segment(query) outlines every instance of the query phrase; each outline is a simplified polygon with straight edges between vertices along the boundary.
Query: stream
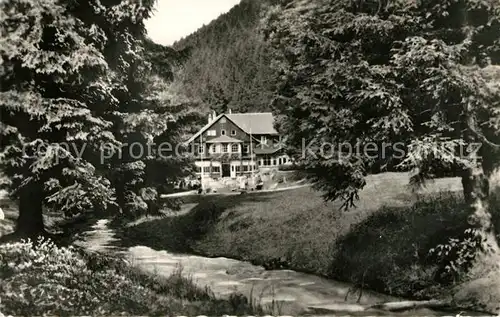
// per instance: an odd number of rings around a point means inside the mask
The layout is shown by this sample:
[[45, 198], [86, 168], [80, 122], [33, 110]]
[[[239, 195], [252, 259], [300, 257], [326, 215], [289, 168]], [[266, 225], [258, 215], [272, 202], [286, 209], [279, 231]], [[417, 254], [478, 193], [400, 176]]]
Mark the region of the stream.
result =
[[387, 312], [376, 310], [365, 310], [369, 306], [379, 303], [398, 300], [399, 299], [375, 292], [364, 290], [360, 302], [356, 303], [358, 293], [350, 295], [346, 302], [345, 297], [352, 285], [312, 275], [289, 270], [266, 270], [261, 267], [245, 262], [222, 257], [212, 258], [182, 254], [174, 254], [164, 250], [159, 251], [143, 246], [136, 246], [126, 249], [120, 249], [111, 245], [116, 239], [113, 231], [107, 227], [107, 220], [99, 220], [78, 244], [91, 250], [121, 255], [133, 265], [145, 271], [164, 276], [168, 276], [181, 268], [183, 275], [192, 277], [193, 281], [201, 287], [209, 287], [216, 296], [225, 298], [234, 293], [241, 293], [270, 310], [277, 315], [326, 315], [339, 314], [351, 316], [443, 316], [452, 314], [423, 309], [414, 310], [401, 313]]

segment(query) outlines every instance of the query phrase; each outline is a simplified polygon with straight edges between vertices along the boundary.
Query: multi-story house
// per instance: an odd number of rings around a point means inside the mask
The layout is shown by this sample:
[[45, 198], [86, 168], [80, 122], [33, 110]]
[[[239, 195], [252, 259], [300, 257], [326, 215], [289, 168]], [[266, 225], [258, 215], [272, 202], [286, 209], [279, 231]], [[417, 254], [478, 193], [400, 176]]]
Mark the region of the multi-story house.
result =
[[235, 177], [249, 174], [253, 172], [274, 170], [283, 165], [291, 165], [291, 160], [284, 152], [281, 142], [281, 137], [274, 127], [274, 118], [272, 113], [234, 113], [230, 113], [218, 115], [214, 112], [210, 114], [206, 125], [186, 142], [190, 149], [194, 151], [196, 165], [198, 169], [198, 173], [213, 178]]

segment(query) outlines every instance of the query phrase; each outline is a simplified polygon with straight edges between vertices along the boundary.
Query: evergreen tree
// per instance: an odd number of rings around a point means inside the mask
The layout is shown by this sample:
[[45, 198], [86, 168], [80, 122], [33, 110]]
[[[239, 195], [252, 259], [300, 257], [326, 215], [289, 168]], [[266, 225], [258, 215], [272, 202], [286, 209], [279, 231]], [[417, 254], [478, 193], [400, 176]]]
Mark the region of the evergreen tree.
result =
[[[169, 201], [165, 201], [166, 205], [160, 203], [158, 188], [164, 193], [173, 188], [167, 185], [175, 183], [178, 179], [190, 175], [192, 168], [187, 151], [182, 145], [185, 135], [185, 129], [194, 121], [199, 120], [199, 115], [188, 99], [179, 94], [174, 88], [173, 77], [174, 66], [180, 62], [181, 57], [171, 48], [154, 45], [150, 41], [137, 42], [137, 54], [130, 63], [134, 69], [128, 76], [127, 89], [129, 93], [121, 103], [121, 108], [115, 119], [117, 129], [115, 134], [124, 146], [120, 151], [110, 154], [110, 161], [113, 167], [109, 174], [116, 191], [117, 201], [127, 216], [134, 217], [145, 214], [156, 214], [164, 207], [176, 207]], [[146, 43], [145, 49], [141, 49], [142, 43]]]
[[[69, 216], [86, 212], [127, 211], [134, 200], [144, 206], [144, 200], [152, 200], [156, 197], [141, 177], [145, 172], [145, 165], [126, 156], [120, 159], [118, 154], [124, 143], [139, 138], [141, 142], [166, 133], [167, 121], [175, 121], [175, 116], [166, 112], [178, 110], [161, 103], [144, 49], [145, 31], [143, 20], [151, 14], [153, 1], [68, 1], [46, 0], [36, 1], [9, 0], [0, 3], [0, 29], [2, 33], [0, 52], [2, 56], [0, 94], [0, 165], [8, 180], [3, 186], [8, 188], [12, 197], [19, 200], [19, 216], [16, 235], [33, 237], [44, 233], [43, 208], [48, 207]], [[172, 165], [170, 171], [176, 176], [180, 167]], [[137, 184], [130, 193], [129, 183]], [[183, 115], [176, 125], [181, 127]]]
[[[278, 129], [288, 137], [287, 143], [298, 159], [310, 173], [318, 189], [324, 190], [326, 199], [342, 199], [346, 208], [353, 206], [359, 192], [365, 185], [365, 177], [375, 159], [386, 164], [393, 162], [404, 170], [416, 169], [421, 179], [432, 175], [433, 170], [446, 168], [462, 178], [465, 199], [470, 207], [471, 240], [479, 242], [474, 269], [480, 277], [479, 269], [494, 270], [493, 263], [498, 263], [498, 247], [488, 205], [488, 178], [499, 172], [499, 92], [498, 87], [500, 55], [500, 4], [494, 0], [412, 1], [401, 0], [385, 1], [289, 1], [282, 7], [277, 7], [269, 14], [266, 34], [277, 52], [276, 64], [280, 79], [274, 106], [279, 116]], [[482, 160], [476, 161], [473, 152], [478, 149]]]

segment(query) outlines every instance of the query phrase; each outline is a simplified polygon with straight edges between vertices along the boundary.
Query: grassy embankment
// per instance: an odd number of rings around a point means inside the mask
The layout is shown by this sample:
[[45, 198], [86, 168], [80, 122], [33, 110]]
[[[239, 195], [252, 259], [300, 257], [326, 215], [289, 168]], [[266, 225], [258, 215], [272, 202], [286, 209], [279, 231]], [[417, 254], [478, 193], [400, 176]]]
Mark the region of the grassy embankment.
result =
[[[463, 235], [467, 225], [467, 212], [462, 200], [460, 180], [455, 178], [439, 179], [418, 194], [412, 193], [407, 187], [409, 179], [406, 174], [388, 173], [369, 177], [368, 184], [361, 194], [356, 208], [347, 212], [339, 211], [340, 203], [325, 203], [318, 193], [309, 188], [304, 188], [281, 192], [199, 198], [199, 204], [187, 214], [172, 218], [156, 219], [125, 228], [121, 233], [122, 240], [129, 241], [130, 245], [145, 245], [157, 249], [164, 249], [176, 252], [189, 252], [209, 256], [222, 256], [245, 260], [270, 268], [285, 267], [301, 271], [313, 273], [348, 282], [359, 283], [363, 281], [365, 287], [394, 295], [416, 298], [427, 298], [435, 296], [451, 286], [451, 281], [442, 276], [445, 261], [429, 254], [430, 249]], [[500, 204], [494, 201], [492, 205], [496, 209]], [[498, 224], [498, 212], [494, 213]]]
[[[200, 315], [260, 315], [264, 313], [259, 305], [236, 293], [226, 300], [217, 299], [208, 288], [198, 288], [192, 279], [182, 274], [181, 268], [169, 277], [146, 274], [120, 259], [79, 249], [60, 247], [46, 241], [41, 243], [13, 242], [0, 245], [0, 314], [19, 316], [31, 316], [52, 315], [56, 316], [99, 315], [147, 315], [151, 316]], [[15, 204], [5, 199], [0, 199], [0, 205], [7, 218], [0, 222], [0, 237], [13, 231], [17, 214]], [[53, 225], [54, 218], [47, 217], [46, 222], [49, 226]]]

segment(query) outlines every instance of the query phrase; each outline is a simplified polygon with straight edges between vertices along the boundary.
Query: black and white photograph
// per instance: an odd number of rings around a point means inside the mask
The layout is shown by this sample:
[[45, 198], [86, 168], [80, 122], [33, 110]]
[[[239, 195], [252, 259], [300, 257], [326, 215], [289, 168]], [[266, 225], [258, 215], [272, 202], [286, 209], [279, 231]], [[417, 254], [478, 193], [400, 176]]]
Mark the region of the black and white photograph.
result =
[[0, 0], [0, 317], [30, 316], [170, 316], [174, 317], [287, 316], [500, 316], [500, 0]]

